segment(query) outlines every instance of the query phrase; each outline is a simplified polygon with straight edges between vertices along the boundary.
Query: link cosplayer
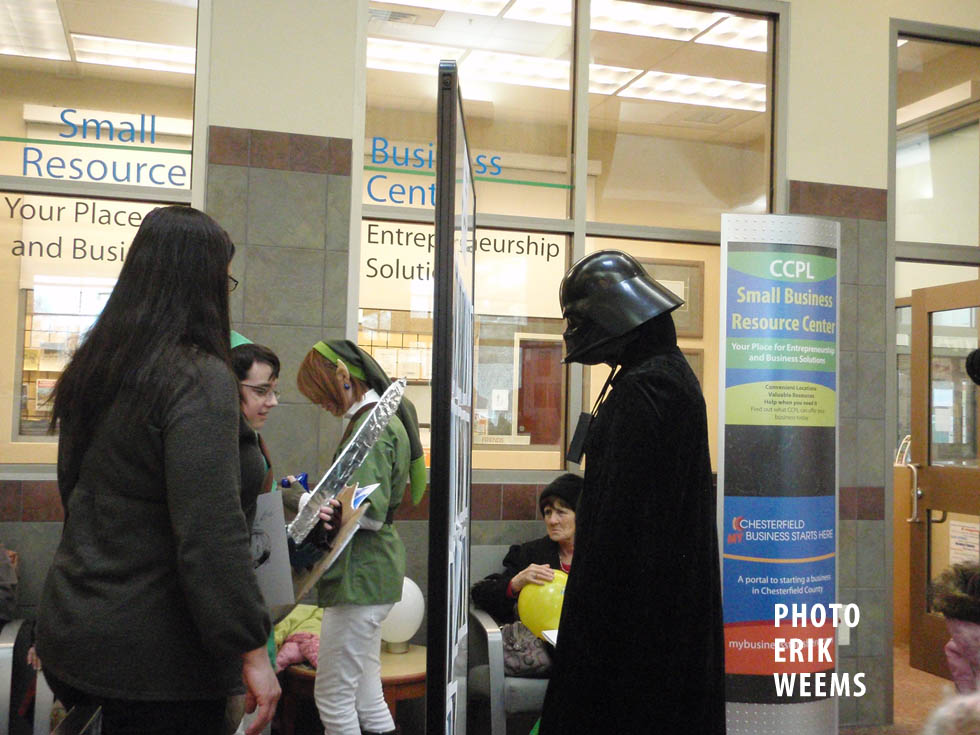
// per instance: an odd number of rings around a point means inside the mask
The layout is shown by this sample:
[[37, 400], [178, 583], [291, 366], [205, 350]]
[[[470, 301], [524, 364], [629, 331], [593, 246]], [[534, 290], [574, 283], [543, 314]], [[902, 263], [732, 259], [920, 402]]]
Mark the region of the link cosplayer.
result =
[[565, 593], [556, 654], [541, 721], [540, 735], [576, 733], [639, 733], [718, 735], [725, 733], [724, 675], [720, 576], [705, 405], [698, 382], [678, 347], [671, 312], [684, 302], [648, 276], [632, 257], [617, 251], [600, 251], [574, 263], [561, 284], [560, 299], [565, 321], [566, 362], [613, 365], [614, 371], [599, 397], [592, 424], [575, 432], [585, 436], [584, 451], [587, 456], [584, 487], [577, 511], [576, 555]]

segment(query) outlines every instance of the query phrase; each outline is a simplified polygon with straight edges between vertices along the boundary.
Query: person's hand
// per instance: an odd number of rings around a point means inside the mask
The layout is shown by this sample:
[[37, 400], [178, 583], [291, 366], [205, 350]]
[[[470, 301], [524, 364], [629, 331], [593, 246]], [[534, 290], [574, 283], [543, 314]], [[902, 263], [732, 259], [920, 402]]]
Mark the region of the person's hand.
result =
[[28, 650], [26, 659], [28, 663], [36, 672], [42, 670], [41, 661], [36, 652], [36, 648], [33, 644]]
[[242, 678], [246, 688], [245, 709], [247, 713], [256, 712], [256, 716], [246, 731], [246, 735], [258, 735], [272, 719], [281, 693], [280, 685], [271, 665], [266, 647], [263, 646], [243, 654]]
[[335, 498], [330, 498], [325, 504], [321, 506], [318, 515], [324, 526], [327, 531], [332, 531], [340, 527], [341, 521], [342, 504]]
[[531, 564], [528, 567], [520, 572], [511, 579], [511, 589], [516, 594], [525, 586], [530, 583], [542, 585], [554, 580], [554, 571], [549, 565]]

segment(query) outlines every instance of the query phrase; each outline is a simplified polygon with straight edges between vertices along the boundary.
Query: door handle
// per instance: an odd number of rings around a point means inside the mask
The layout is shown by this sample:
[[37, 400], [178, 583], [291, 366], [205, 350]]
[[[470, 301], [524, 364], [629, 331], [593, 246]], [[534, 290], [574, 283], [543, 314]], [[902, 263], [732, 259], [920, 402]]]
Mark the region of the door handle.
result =
[[918, 500], [923, 496], [923, 492], [918, 488], [918, 482], [917, 465], [913, 463], [905, 464], [912, 472], [911, 498], [912, 506], [912, 515], [905, 520], [910, 523], [921, 523], [922, 519], [919, 518], [918, 511]]

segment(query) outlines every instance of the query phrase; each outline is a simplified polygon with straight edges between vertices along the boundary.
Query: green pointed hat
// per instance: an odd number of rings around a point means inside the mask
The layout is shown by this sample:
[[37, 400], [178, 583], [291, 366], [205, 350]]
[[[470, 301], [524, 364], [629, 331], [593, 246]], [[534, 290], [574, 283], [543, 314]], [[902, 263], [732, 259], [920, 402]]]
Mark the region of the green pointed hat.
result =
[[[358, 378], [381, 395], [392, 381], [372, 356], [349, 340], [318, 341], [312, 348], [336, 366], [341, 359], [345, 363], [352, 377]], [[407, 432], [411, 449], [410, 480], [412, 501], [417, 506], [424, 494], [426, 486], [426, 472], [423, 449], [420, 439], [416, 409], [409, 399], [403, 396], [397, 412]]]
[[252, 340], [239, 333], [234, 330], [231, 330], [230, 335], [230, 347], [233, 349], [244, 344], [251, 344]]

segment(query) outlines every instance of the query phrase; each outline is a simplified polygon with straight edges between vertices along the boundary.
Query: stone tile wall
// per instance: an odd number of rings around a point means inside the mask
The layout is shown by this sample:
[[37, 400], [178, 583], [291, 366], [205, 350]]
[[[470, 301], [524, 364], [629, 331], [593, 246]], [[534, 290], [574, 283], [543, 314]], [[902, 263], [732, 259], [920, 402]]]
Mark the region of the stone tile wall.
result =
[[892, 721], [892, 586], [887, 545], [890, 539], [886, 513], [886, 475], [891, 442], [885, 437], [885, 379], [888, 368], [886, 349], [886, 190], [791, 181], [789, 213], [830, 217], [841, 223], [840, 335], [839, 508], [838, 603], [858, 603], [861, 613], [860, 625], [850, 632], [850, 644], [838, 649], [838, 669], [843, 672], [864, 672], [867, 693], [863, 698], [840, 698], [840, 725], [878, 725]]
[[263, 431], [278, 475], [307, 471], [313, 477], [328, 467], [340, 436], [341, 422], [310, 403], [298, 391], [294, 381], [301, 360], [318, 339], [344, 338], [348, 301], [348, 263], [349, 259], [351, 140], [214, 126], [209, 131], [206, 209], [228, 231], [238, 248], [231, 269], [241, 285], [232, 294], [232, 327], [250, 339], [273, 348], [282, 361], [280, 384], [283, 398]]

